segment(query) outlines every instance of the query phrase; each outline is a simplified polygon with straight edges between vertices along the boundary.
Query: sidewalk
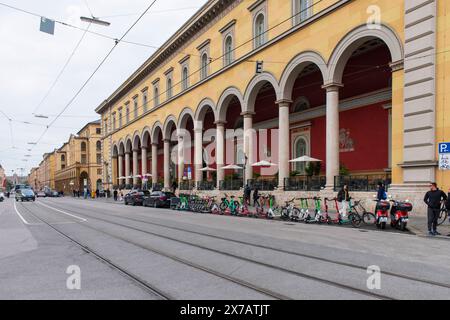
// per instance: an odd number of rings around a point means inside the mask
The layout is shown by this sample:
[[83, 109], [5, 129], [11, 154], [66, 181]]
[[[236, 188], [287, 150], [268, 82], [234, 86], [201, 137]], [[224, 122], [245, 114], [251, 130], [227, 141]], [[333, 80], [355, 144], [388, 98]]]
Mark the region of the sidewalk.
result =
[[[425, 216], [414, 216], [410, 218], [408, 227], [410, 231], [419, 236], [428, 236], [427, 217]], [[437, 237], [440, 238], [450, 239], [450, 237], [446, 236], [450, 234], [450, 224], [447, 218], [447, 221], [443, 224], [440, 226], [438, 226], [438, 232], [442, 234], [442, 236]]]

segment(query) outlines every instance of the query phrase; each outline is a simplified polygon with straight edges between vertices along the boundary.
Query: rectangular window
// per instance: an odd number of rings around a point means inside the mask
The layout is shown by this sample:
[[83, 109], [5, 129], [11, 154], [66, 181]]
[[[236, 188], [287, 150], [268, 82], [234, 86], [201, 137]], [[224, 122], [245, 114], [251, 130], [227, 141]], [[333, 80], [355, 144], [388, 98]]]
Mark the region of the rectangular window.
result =
[[168, 77], [167, 82], [167, 100], [171, 99], [173, 95], [172, 81], [171, 77]]
[[143, 92], [143, 102], [142, 100], [143, 106], [143, 112], [146, 113], [148, 109], [148, 91], [146, 90], [144, 91]]
[[87, 159], [86, 154], [82, 154], [81, 157], [81, 164], [87, 164]]
[[128, 106], [126, 109], [126, 123], [128, 124], [130, 120], [130, 111]]
[[116, 130], [116, 114], [114, 113], [112, 117], [112, 126], [113, 130]]
[[134, 118], [135, 120], [138, 116], [138, 97], [136, 97], [133, 99], [134, 109]]
[[102, 169], [97, 169], [97, 175], [102, 175]]
[[159, 90], [157, 86], [155, 86], [154, 91], [154, 107], [158, 107], [159, 105]]
[[119, 128], [123, 127], [122, 126], [122, 120], [123, 118], [122, 111], [120, 108], [118, 116], [119, 120]]
[[96, 161], [97, 159], [97, 164], [99, 164], [100, 166], [101, 162], [101, 158], [102, 158], [100, 153], [97, 153], [96, 158], [97, 156]]
[[96, 128], [96, 134], [99, 135], [101, 134], [101, 128]]

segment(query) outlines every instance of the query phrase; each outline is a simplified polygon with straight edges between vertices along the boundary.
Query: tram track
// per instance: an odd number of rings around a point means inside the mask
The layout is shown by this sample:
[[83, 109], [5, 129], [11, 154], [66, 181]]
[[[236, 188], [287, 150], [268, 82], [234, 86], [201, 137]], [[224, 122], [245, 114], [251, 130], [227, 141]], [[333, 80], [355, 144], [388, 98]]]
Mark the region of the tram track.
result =
[[[164, 228], [171, 230], [174, 230], [202, 236], [214, 239], [232, 242], [233, 243], [245, 245], [267, 250], [275, 251], [279, 253], [283, 253], [303, 258], [305, 258], [351, 268], [367, 271], [367, 266], [363, 266], [351, 263], [334, 260], [309, 254], [300, 253], [295, 251], [258, 244], [247, 242], [226, 237], [218, 236], [203, 232], [189, 230], [182, 228], [164, 225], [164, 224], [152, 222], [145, 220], [128, 217], [125, 217], [115, 214], [96, 212], [96, 214], [100, 214], [104, 216], [112, 216], [124, 220], [128, 220]], [[450, 289], [450, 284], [447, 284], [429, 280], [423, 279], [388, 271], [383, 271], [383, 274], [394, 277], [406, 280], [439, 287]], [[50, 201], [53, 205], [57, 203]]]
[[[104, 222], [113, 225], [118, 226], [153, 236], [172, 241], [186, 245], [218, 254], [268, 268], [276, 271], [293, 275], [298, 277], [317, 282], [337, 288], [364, 295], [372, 298], [384, 300], [395, 300], [395, 298], [348, 285], [338, 282], [317, 277], [306, 273], [293, 270], [245, 257], [220, 250], [200, 245], [187, 241], [182, 240], [172, 237], [132, 226], [116, 222], [91, 215], [71, 209], [56, 207], [55, 209], [67, 210], [73, 213], [92, 219]], [[93, 227], [82, 224], [83, 226], [91, 228]], [[101, 229], [96, 231], [104, 232]], [[141, 244], [134, 244], [139, 246]]]
[[[77, 224], [96, 232], [98, 232], [113, 238], [118, 239], [126, 243], [154, 253], [180, 263], [215, 276], [221, 279], [229, 281], [262, 294], [268, 297], [278, 300], [292, 300], [292, 298], [255, 285], [245, 281], [235, 278], [186, 260], [164, 252], [146, 245], [139, 244], [135, 242], [120, 236], [101, 229], [90, 226], [85, 223], [76, 222]], [[161, 297], [166, 297], [165, 300], [173, 300], [173, 298], [168, 295], [160, 293], [163, 291], [154, 288], [147, 283], [136, 276], [124, 270], [124, 269], [102, 256], [65, 233], [59, 230], [41, 218], [36, 216], [29, 208], [22, 206], [22, 207], [39, 220], [53, 229], [79, 246], [88, 253], [91, 253], [102, 261], [126, 274], [126, 275], [131, 277], [133, 280], [143, 284], [146, 288], [150, 288], [156, 292], [159, 292]], [[81, 215], [81, 213], [76, 213]], [[113, 224], [115, 223], [107, 222]]]
[[21, 208], [25, 210], [36, 219], [40, 221], [47, 226], [53, 230], [62, 237], [67, 239], [78, 247], [83, 251], [91, 255], [101, 262], [122, 274], [126, 278], [130, 280], [146, 291], [151, 295], [160, 298], [160, 300], [170, 300], [174, 299], [171, 296], [156, 288], [139, 277], [129, 272], [102, 255], [85, 245], [84, 245], [72, 237], [55, 227], [50, 223], [37, 215], [28, 208], [22, 204]]

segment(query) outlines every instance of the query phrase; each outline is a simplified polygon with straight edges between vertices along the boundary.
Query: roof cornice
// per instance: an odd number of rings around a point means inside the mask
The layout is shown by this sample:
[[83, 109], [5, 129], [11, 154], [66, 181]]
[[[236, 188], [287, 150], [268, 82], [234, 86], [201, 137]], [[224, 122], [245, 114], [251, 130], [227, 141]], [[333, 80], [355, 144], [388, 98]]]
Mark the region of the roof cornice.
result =
[[200, 9], [141, 66], [106, 100], [97, 107], [95, 111], [100, 114], [106, 108], [112, 105], [123, 97], [126, 93], [136, 86], [166, 61], [169, 59], [188, 43], [197, 37], [201, 31], [211, 23], [216, 21], [216, 18], [227, 12], [231, 5], [236, 5], [244, 0], [210, 0]]

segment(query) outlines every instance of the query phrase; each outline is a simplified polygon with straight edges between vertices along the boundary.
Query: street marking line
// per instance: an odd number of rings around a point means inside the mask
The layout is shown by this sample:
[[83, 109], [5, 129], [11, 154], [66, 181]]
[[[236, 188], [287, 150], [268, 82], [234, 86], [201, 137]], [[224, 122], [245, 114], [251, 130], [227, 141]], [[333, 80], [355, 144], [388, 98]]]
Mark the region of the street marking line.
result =
[[31, 225], [31, 223], [27, 222], [22, 215], [21, 215], [16, 206], [16, 202], [14, 199], [14, 207], [15, 211], [21, 220], [25, 225]]
[[46, 207], [53, 210], [61, 213], [72, 217], [80, 220], [83, 222], [87, 222], [87, 219], [82, 218], [77, 216], [63, 211], [49, 206], [44, 204], [40, 202], [35, 202], [38, 204]]

